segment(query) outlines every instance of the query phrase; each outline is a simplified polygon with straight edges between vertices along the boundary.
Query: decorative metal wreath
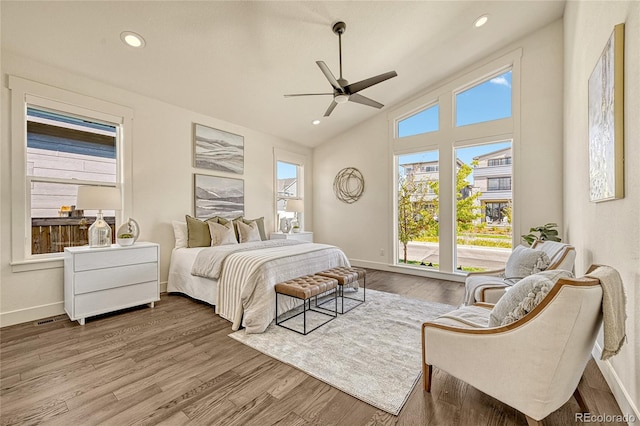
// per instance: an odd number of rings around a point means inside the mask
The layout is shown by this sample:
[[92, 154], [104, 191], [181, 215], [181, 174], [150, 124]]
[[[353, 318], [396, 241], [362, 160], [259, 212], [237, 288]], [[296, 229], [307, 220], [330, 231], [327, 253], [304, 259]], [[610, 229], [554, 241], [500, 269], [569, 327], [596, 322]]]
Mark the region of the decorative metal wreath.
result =
[[333, 186], [334, 192], [337, 198], [342, 201], [349, 204], [353, 203], [358, 200], [364, 191], [364, 179], [362, 174], [358, 169], [351, 167], [347, 167], [338, 172], [334, 180]]

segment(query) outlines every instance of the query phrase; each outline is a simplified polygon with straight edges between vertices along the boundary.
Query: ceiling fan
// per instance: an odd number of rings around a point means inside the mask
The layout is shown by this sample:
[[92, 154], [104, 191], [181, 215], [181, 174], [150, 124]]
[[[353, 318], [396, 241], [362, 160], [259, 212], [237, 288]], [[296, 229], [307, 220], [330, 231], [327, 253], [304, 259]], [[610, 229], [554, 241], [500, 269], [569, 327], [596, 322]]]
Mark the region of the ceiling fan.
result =
[[349, 101], [381, 109], [384, 105], [376, 101], [361, 95], [358, 92], [384, 81], [397, 76], [396, 72], [392, 71], [351, 84], [342, 76], [342, 60], [341, 37], [346, 30], [346, 24], [341, 21], [334, 23], [332, 29], [339, 39], [339, 54], [340, 76], [337, 80], [326, 64], [322, 61], [315, 61], [333, 88], [333, 93], [320, 93], [292, 94], [284, 95], [285, 97], [314, 96], [332, 95], [334, 98], [323, 116], [327, 117], [330, 115], [337, 105]]

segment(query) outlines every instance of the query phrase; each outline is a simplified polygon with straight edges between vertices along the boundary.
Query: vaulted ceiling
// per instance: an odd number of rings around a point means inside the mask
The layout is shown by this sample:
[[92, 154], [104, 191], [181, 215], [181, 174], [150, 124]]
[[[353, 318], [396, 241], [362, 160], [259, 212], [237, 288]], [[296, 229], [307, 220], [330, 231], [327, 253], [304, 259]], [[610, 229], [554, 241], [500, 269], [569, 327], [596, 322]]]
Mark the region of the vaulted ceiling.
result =
[[[338, 75], [338, 39], [331, 29], [333, 22], [344, 20], [348, 27], [343, 37], [343, 74], [351, 83], [395, 69], [399, 76], [359, 92], [386, 105], [383, 111], [521, 37], [561, 17], [565, 1], [289, 1], [285, 2], [205, 1], [102, 1], [40, 2], [3, 0], [0, 4], [2, 48], [87, 77], [217, 118], [310, 146], [315, 146], [380, 112], [373, 108], [349, 102], [338, 106], [329, 118], [322, 117], [331, 100], [330, 96], [283, 98], [286, 93], [331, 92], [331, 87], [314, 61], [323, 60]], [[146, 46], [140, 50], [123, 45], [119, 35], [124, 31], [133, 31], [145, 37]], [[474, 28], [473, 22], [482, 14], [489, 14], [490, 21], [482, 28]], [[310, 124], [315, 119], [321, 119], [321, 125]]]

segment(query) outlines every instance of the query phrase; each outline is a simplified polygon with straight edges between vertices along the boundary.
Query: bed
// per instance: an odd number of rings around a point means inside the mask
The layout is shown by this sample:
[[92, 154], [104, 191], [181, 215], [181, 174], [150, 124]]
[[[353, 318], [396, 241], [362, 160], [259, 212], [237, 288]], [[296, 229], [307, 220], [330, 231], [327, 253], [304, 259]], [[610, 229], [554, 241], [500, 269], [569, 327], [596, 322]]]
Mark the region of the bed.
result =
[[[176, 248], [172, 250], [167, 289], [168, 293], [181, 293], [215, 306], [215, 313], [231, 322], [233, 331], [245, 326], [246, 333], [262, 333], [275, 318], [275, 293], [273, 288], [278, 282], [340, 266], [351, 266], [344, 252], [335, 246], [290, 240], [271, 240], [246, 242], [239, 244], [204, 247], [183, 247], [176, 232]], [[278, 312], [284, 312], [295, 307], [296, 301], [288, 298], [280, 298]]]

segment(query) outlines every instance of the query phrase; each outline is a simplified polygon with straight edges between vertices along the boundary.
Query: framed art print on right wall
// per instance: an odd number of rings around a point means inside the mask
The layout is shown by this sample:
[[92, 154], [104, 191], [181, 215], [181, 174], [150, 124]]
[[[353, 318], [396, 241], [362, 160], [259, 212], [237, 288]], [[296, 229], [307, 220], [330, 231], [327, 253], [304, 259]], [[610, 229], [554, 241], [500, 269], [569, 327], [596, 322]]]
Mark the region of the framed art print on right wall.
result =
[[590, 201], [598, 202], [624, 198], [624, 113], [623, 109], [624, 87], [624, 24], [617, 24], [609, 39], [588, 81], [589, 167]]

